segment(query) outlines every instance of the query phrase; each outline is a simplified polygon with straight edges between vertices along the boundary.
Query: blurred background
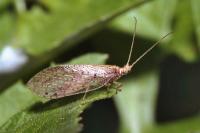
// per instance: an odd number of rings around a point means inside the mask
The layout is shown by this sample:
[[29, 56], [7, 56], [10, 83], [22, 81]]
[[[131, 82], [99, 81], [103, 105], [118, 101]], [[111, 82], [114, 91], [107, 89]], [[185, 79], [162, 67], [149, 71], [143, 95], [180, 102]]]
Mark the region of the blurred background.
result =
[[36, 73], [53, 63], [58, 64], [65, 63], [79, 56], [87, 54], [91, 62], [95, 62], [96, 58], [91, 55], [95, 54], [109, 54], [106, 64], [122, 66], [126, 63], [131, 44], [134, 25], [133, 15], [137, 18], [137, 28], [134, 48], [132, 62], [148, 48], [163, 36], [170, 32], [174, 32], [161, 42], [162, 43], [141, 60], [133, 69], [131, 73], [119, 80], [122, 84], [122, 91], [111, 98], [94, 102], [94, 103], [81, 113], [82, 133], [179, 133], [200, 133], [200, 118], [199, 114], [200, 106], [200, 62], [199, 58], [200, 52], [200, 1], [196, 0], [120, 0], [58, 0], [0, 0], [0, 112], [1, 116], [0, 125], [1, 129], [8, 120], [12, 123], [11, 117], [34, 103], [31, 96], [33, 92], [26, 92], [26, 82]]

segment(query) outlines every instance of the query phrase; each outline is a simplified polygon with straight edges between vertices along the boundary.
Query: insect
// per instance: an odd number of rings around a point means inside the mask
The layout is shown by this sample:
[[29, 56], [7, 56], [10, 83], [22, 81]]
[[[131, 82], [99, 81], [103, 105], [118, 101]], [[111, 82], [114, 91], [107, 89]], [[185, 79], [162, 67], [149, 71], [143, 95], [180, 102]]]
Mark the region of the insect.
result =
[[32, 78], [29, 80], [27, 84], [30, 89], [38, 95], [49, 99], [56, 99], [68, 96], [84, 93], [83, 100], [85, 97], [87, 92], [95, 90], [100, 88], [104, 86], [108, 86], [112, 84], [116, 84], [118, 87], [116, 88], [120, 87], [120, 83], [116, 82], [119, 78], [126, 74], [130, 72], [134, 65], [140, 60], [149, 52], [163, 39], [169, 35], [170, 33], [164, 36], [158, 41], [154, 44], [148, 49], [131, 64], [130, 65], [130, 60], [132, 55], [132, 51], [134, 42], [136, 27], [137, 21], [135, 17], [135, 25], [134, 29], [133, 38], [129, 54], [127, 64], [122, 67], [117, 66], [113, 65], [60, 65], [52, 67], [47, 68], [43, 70], [38, 73]]

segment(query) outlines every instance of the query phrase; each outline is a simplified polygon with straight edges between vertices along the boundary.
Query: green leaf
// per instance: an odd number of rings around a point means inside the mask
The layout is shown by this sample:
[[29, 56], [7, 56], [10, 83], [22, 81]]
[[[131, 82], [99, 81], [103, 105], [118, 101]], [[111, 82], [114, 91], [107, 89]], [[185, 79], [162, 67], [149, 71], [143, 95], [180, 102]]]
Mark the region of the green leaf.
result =
[[196, 33], [196, 35], [198, 42], [198, 46], [200, 50], [200, 13], [199, 15], [200, 10], [199, 5], [200, 7], [200, 1], [198, 0], [191, 0], [192, 11], [194, 24]]
[[90, 93], [88, 93], [86, 99], [82, 101], [82, 95], [77, 96], [73, 97], [69, 97], [59, 100], [52, 101], [45, 103], [41, 104], [39, 103], [34, 107], [22, 112], [15, 115], [0, 128], [1, 133], [2, 132], [7, 132], [24, 133], [28, 133], [26, 132], [33, 133], [37, 132], [42, 133], [63, 133], [67, 132], [71, 133], [75, 133], [82, 129], [80, 124], [78, 124], [81, 118], [79, 116], [86, 107], [93, 102], [97, 100], [108, 98], [115, 94], [117, 92], [114, 90], [109, 91], [109, 93], [104, 90], [98, 90], [98, 91]]
[[14, 44], [25, 49], [28, 53], [36, 55], [41, 54], [59, 46], [64, 40], [66, 43], [65, 48], [86, 37], [101, 27], [112, 18], [118, 15], [132, 7], [133, 7], [145, 1], [143, 0], [142, 1], [136, 0], [135, 1], [129, 0], [120, 0], [117, 2], [113, 0], [109, 1], [105, 0], [98, 1], [88, 0], [90, 1], [69, 0], [68, 1], [64, 0], [41, 0], [41, 3], [48, 9], [45, 11], [38, 6], [34, 6], [31, 10], [24, 12], [19, 12], [18, 23], [17, 35], [16, 37], [18, 41]]
[[0, 115], [1, 113], [0, 125], [1, 125], [13, 115], [19, 112], [23, 109], [24, 109], [33, 104], [37, 101], [37, 97], [33, 95], [33, 94], [28, 88], [27, 90], [26, 86], [22, 84], [24, 83], [18, 82], [12, 86], [0, 95]]
[[14, 32], [14, 24], [13, 20], [14, 21], [12, 17], [11, 17], [9, 13], [4, 14], [0, 15], [0, 27], [1, 25], [0, 32], [0, 52], [2, 48], [2, 47], [6, 45], [10, 45], [12, 41], [12, 39]]
[[[81, 120], [79, 116], [82, 111], [93, 102], [97, 100], [108, 98], [112, 96], [116, 93], [116, 89], [112, 89], [108, 92], [103, 89], [93, 92], [88, 93], [85, 99], [83, 101], [83, 95], [72, 96], [56, 100], [51, 100], [44, 103], [38, 101], [39, 99], [32, 94], [25, 86], [18, 82], [17, 84], [10, 88], [2, 94], [1, 93], [0, 102], [5, 104], [7, 106], [3, 106], [0, 103], [0, 108], [3, 108], [0, 113], [6, 114], [5, 118], [0, 122], [3, 123], [7, 118], [7, 121], [1, 126], [0, 131], [3, 132], [28, 133], [26, 132], [33, 133], [37, 132], [44, 133], [54, 133], [67, 132], [74, 133], [79, 131], [77, 130], [81, 130], [81, 125], [77, 123]], [[86, 61], [86, 62], [91, 64], [96, 63], [105, 63], [105, 59], [107, 58], [107, 54], [100, 54], [95, 53], [91, 54], [87, 54], [71, 61], [71, 62], [78, 63]], [[88, 59], [92, 59], [94, 58], [97, 60], [94, 62]], [[12, 109], [13, 106], [17, 106], [13, 110]], [[13, 104], [13, 100], [16, 104]], [[15, 115], [11, 117], [14, 113]], [[9, 116], [11, 118], [8, 120]]]
[[200, 130], [199, 124], [200, 122], [200, 117], [198, 116], [196, 117], [194, 117], [181, 120], [177, 121], [174, 121], [169, 123], [161, 124], [157, 126], [156, 126], [150, 130], [149, 130], [145, 133], [191, 133], [189, 132], [194, 133], [198, 133]]
[[196, 51], [198, 51], [195, 46], [195, 45], [197, 46], [198, 45], [194, 43], [193, 39], [194, 27], [194, 23], [192, 17], [192, 9], [191, 2], [187, 0], [183, 0], [182, 2], [178, 4], [175, 16], [176, 18], [174, 32], [172, 38], [172, 40], [169, 45], [168, 44], [165, 48], [169, 51], [177, 54], [178, 56], [187, 61], [194, 61], [196, 58], [197, 60], [197, 55], [198, 55]]
[[[160, 37], [171, 31], [171, 23], [176, 6], [177, 0], [167, 0], [169, 1], [162, 0], [158, 0], [156, 1], [152, 1], [147, 3], [142, 6], [141, 6], [136, 9], [130, 11], [126, 13], [122, 16], [115, 19], [112, 24], [111, 26], [115, 28], [132, 34], [133, 30], [133, 28], [131, 28], [134, 22], [133, 16], [135, 16], [136, 17], [138, 22], [137, 25], [137, 29], [136, 33], [141, 36], [144, 37], [154, 39], [160, 39]], [[166, 8], [166, 3], [168, 6], [167, 10], [162, 10]]]
[[12, 0], [1, 0], [0, 3], [0, 10], [6, 7], [8, 3], [12, 2], [10, 1]]
[[[150, 38], [156, 40], [160, 39], [162, 35], [163, 36], [170, 32], [174, 32], [171, 36], [161, 41], [166, 42], [165, 45], [161, 45], [167, 53], [174, 53], [181, 58], [187, 61], [195, 61], [198, 56], [197, 52], [200, 45], [200, 32], [199, 23], [200, 25], [199, 8], [200, 4], [198, 0], [187, 1], [189, 0], [184, 0], [180, 2], [177, 0], [167, 0], [169, 1], [162, 0], [153, 1], [148, 3], [143, 6], [137, 8], [137, 9], [130, 11], [121, 17], [117, 18], [112, 24], [111, 26], [124, 32], [132, 33], [134, 28], [130, 28], [130, 21], [126, 20], [130, 20], [131, 16], [136, 16], [138, 21], [137, 30], [138, 35], [146, 38]], [[195, 33], [196, 37], [194, 40], [194, 33]], [[167, 11], [165, 8], [167, 4]], [[198, 41], [198, 47], [197, 43]]]
[[150, 128], [154, 123], [154, 110], [157, 91], [158, 81], [158, 75], [156, 72], [152, 72], [136, 77], [138, 78], [130, 78], [124, 81], [122, 81], [123, 83], [123, 89], [121, 93], [115, 97], [115, 101], [119, 112], [121, 122], [120, 125], [121, 125], [120, 130], [121, 133], [128, 133], [141, 132], [145, 130], [146, 128]]
[[76, 59], [72, 59], [71, 62], [70, 60], [68, 64], [103, 64], [106, 62], [104, 61], [108, 59], [108, 55], [106, 54], [92, 53], [88, 53], [90, 54], [85, 54], [85, 55], [80, 57]]

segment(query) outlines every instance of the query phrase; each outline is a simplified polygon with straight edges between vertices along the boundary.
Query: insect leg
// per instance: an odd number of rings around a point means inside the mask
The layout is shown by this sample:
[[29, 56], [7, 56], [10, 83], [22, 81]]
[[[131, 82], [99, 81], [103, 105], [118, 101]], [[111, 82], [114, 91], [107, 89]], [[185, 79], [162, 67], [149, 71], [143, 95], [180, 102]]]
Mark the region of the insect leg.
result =
[[85, 90], [84, 95], [82, 99], [83, 100], [84, 100], [89, 89], [89, 88], [88, 86]]
[[108, 91], [109, 91], [111, 84], [112, 83], [109, 83], [105, 85], [105, 86], [107, 90]]
[[109, 83], [105, 85], [107, 92], [108, 95], [110, 91], [110, 89], [112, 84], [110, 83]]
[[116, 95], [118, 91], [121, 91], [122, 84], [118, 82], [114, 81], [116, 82], [110, 83], [109, 82], [106, 86], [105, 84], [108, 94], [110, 90], [109, 90], [112, 86], [116, 91]]
[[119, 82], [115, 82], [117, 81], [113, 82], [114, 87], [117, 91], [121, 91], [122, 84]]

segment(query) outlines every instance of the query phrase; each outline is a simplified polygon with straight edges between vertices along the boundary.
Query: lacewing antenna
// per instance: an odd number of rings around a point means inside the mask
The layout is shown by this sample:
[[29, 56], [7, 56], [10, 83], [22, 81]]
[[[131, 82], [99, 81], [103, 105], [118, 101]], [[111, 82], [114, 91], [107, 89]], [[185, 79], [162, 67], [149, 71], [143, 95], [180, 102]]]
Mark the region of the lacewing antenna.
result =
[[135, 38], [136, 31], [137, 21], [136, 17], [134, 17], [135, 21], [134, 30], [133, 35], [132, 42], [129, 54], [128, 60], [126, 64], [126, 65], [130, 65], [129, 64], [132, 54], [133, 47]]
[[131, 68], [132, 67], [139, 61], [147, 54], [156, 46], [165, 38], [171, 34], [173, 33], [171, 32], [169, 33], [168, 33], [160, 39], [149, 48], [141, 55], [131, 64]]
[[135, 21], [134, 29], [133, 36], [133, 37], [130, 50], [128, 58], [128, 60], [125, 66], [130, 66], [131, 68], [139, 61], [147, 54], [156, 46], [165, 38], [171, 34], [172, 34], [172, 32], [168, 33], [160, 39], [149, 48], [141, 55], [130, 65], [130, 63], [129, 65], [132, 54], [133, 48], [135, 37], [137, 24], [137, 20], [136, 17], [134, 17]]

